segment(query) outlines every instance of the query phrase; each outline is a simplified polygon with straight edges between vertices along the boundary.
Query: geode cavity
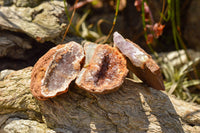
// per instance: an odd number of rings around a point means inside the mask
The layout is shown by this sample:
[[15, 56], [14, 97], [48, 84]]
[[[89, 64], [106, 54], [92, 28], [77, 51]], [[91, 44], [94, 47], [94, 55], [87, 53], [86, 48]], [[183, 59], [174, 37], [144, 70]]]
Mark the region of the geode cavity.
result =
[[122, 54], [115, 48], [108, 45], [104, 45], [100, 44], [99, 45], [90, 43], [85, 43], [84, 48], [86, 55], [86, 62], [84, 67], [81, 71], [76, 80], [76, 84], [81, 88], [93, 93], [105, 94], [106, 93], [111, 92], [118, 89], [120, 87], [124, 80], [128, 72], [128, 70], [126, 66], [126, 60]]
[[35, 65], [32, 71], [31, 80], [31, 91], [34, 96], [38, 99], [40, 100], [44, 100], [51, 97], [55, 97], [55, 96], [63, 93], [68, 91], [69, 83], [70, 85], [71, 81], [75, 79], [79, 73], [81, 68], [81, 63], [84, 57], [84, 52], [82, 46], [75, 42], [70, 42], [68, 43], [63, 45], [59, 45], [54, 48], [50, 49], [45, 55], [41, 57]]

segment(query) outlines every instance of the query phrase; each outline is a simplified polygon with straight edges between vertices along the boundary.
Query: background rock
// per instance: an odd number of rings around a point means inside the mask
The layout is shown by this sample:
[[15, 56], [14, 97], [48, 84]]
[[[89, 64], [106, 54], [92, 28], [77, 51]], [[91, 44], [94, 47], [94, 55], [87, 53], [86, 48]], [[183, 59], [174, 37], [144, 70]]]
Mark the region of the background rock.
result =
[[14, 4], [19, 7], [32, 7], [36, 6], [43, 1], [45, 0], [0, 0], [0, 5], [6, 6], [10, 6], [10, 5]]
[[0, 82], [2, 80], [8, 75], [12, 72], [14, 72], [14, 70], [10, 70], [6, 69], [0, 72]]
[[13, 2], [16, 6], [21, 7], [32, 7], [36, 6], [43, 1], [45, 0], [13, 0]]
[[0, 0], [0, 6], [8, 6], [12, 4], [13, 4], [13, 0]]
[[[142, 84], [136, 83], [129, 79], [126, 79], [125, 82], [119, 90], [113, 93], [104, 95], [97, 95], [88, 93], [72, 85], [71, 85], [70, 90], [66, 93], [46, 101], [37, 101], [32, 95], [29, 90], [30, 78], [32, 67], [13, 72], [4, 78], [0, 83], [0, 131], [6, 131], [10, 132], [20, 130], [22, 129], [31, 132], [37, 131], [62, 132], [123, 132], [163, 132], [167, 133], [176, 132], [195, 132], [199, 131], [200, 115], [199, 111], [200, 107], [196, 105], [179, 100], [168, 96], [164, 93], [145, 86]], [[25, 126], [29, 124], [29, 127]], [[54, 130], [47, 129], [49, 128]]]
[[0, 35], [0, 58], [5, 57], [10, 57], [14, 59], [20, 59], [25, 58], [26, 54], [25, 56], [25, 51], [32, 48], [31, 42], [25, 39], [10, 33], [6, 32], [1, 32]]
[[17, 7], [13, 5], [9, 7], [1, 7], [0, 10], [0, 28], [3, 29], [11, 31], [19, 32], [24, 33], [28, 35], [33, 38], [39, 42], [52, 41], [50, 42], [60, 43], [61, 40], [60, 40], [56, 42], [56, 38], [62, 37], [62, 34], [64, 30], [65, 32], [65, 27], [67, 24], [67, 18], [65, 15], [64, 6], [63, 1], [47, 1], [34, 8], [26, 7]]
[[[35, 41], [31, 38], [27, 36], [20, 36], [15, 34], [9, 33], [8, 35], [0, 37], [0, 51], [3, 53], [0, 53], [1, 56], [0, 61], [1, 65], [0, 66], [0, 71], [4, 70], [5, 69], [11, 69], [18, 70], [29, 66], [33, 66], [38, 59], [39, 58], [48, 51], [51, 47], [55, 46], [55, 44], [50, 43], [50, 42], [42, 44], [39, 43]], [[23, 48], [24, 44], [26, 44], [27, 41], [28, 46], [31, 46], [31, 49]], [[19, 42], [16, 40], [13, 41], [14, 37], [15, 38], [19, 39]], [[27, 39], [22, 39], [25, 38]], [[18, 45], [19, 44], [21, 45]]]

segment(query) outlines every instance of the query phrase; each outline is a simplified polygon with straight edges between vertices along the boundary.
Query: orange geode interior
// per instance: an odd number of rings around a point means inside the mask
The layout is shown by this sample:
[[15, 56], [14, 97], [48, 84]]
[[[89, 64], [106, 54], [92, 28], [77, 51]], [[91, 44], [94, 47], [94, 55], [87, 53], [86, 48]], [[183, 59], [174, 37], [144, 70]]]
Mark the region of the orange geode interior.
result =
[[[123, 55], [119, 52], [117, 48], [109, 46], [110, 45], [96, 45], [96, 47], [90, 47], [87, 45], [94, 45], [96, 44], [89, 43], [84, 45], [85, 52], [86, 56], [86, 63], [85, 65], [78, 76], [77, 80], [76, 78], [76, 83], [79, 87], [84, 89], [90, 92], [95, 93], [103, 94], [111, 92], [118, 89], [120, 87], [124, 80], [128, 72], [128, 70], [126, 66], [126, 60]], [[94, 51], [92, 55], [89, 52]]]

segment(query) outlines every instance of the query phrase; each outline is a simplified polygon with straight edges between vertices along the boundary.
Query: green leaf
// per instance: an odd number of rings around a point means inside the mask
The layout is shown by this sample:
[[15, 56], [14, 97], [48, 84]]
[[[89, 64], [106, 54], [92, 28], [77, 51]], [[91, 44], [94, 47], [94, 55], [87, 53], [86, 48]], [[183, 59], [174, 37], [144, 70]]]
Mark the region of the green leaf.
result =
[[183, 87], [187, 88], [191, 86], [199, 85], [200, 84], [200, 80], [191, 80], [189, 81], [184, 81], [183, 83]]
[[189, 62], [180, 68], [180, 75], [187, 74], [190, 70], [191, 72], [191, 68], [194, 67], [192, 66], [200, 62], [200, 58], [198, 58], [200, 57], [196, 58], [192, 61]]
[[78, 22], [76, 25], [76, 31], [81, 37], [82, 35], [81, 34], [80, 27], [83, 23], [89, 14], [90, 12], [90, 10], [87, 10], [87, 11]]
[[176, 83], [172, 84], [172, 85], [168, 93], [170, 95], [174, 92], [178, 85], [179, 84]]

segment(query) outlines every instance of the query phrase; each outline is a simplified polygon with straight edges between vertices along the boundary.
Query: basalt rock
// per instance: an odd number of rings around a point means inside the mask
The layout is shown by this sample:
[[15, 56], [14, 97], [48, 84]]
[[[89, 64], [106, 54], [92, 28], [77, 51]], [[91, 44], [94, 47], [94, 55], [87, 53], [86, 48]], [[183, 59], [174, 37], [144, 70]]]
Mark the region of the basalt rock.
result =
[[113, 36], [114, 36], [113, 38], [115, 46], [129, 59], [131, 63], [129, 63], [129, 69], [139, 78], [150, 86], [158, 90], [163, 90], [165, 89], [162, 76], [161, 73], [160, 67], [158, 66], [149, 54], [148, 54], [141, 48], [136, 44], [127, 39], [125, 39], [117, 32], [115, 32]]
[[31, 91], [33, 94], [37, 99], [44, 100], [51, 97], [55, 97], [55, 96], [63, 93], [68, 91], [68, 88], [70, 84], [77, 76], [78, 75], [81, 68], [81, 63], [84, 57], [84, 52], [82, 48], [78, 43], [74, 42], [70, 42], [68, 43], [63, 45], [59, 45], [51, 49], [43, 56], [42, 56], [34, 66], [31, 78]]

